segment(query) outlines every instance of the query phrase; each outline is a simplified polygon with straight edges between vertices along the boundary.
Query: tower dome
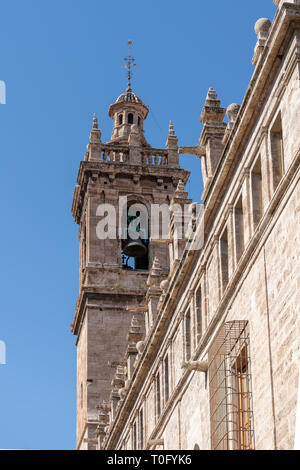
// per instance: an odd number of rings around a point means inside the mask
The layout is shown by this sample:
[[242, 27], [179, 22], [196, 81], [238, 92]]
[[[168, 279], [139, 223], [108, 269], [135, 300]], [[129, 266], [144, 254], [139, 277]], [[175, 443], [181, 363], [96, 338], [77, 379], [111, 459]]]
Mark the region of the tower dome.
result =
[[121, 102], [127, 102], [142, 103], [142, 100], [139, 98], [137, 96], [132, 90], [132, 89], [128, 87], [124, 93], [123, 93], [117, 98], [116, 103]]

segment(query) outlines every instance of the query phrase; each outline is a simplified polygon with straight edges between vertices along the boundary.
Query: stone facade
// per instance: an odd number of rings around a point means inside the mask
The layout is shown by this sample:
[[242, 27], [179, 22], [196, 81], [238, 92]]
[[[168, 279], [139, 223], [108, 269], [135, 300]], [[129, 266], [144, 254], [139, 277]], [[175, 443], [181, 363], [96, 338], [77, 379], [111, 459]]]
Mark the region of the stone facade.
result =
[[[254, 27], [258, 37], [253, 59], [255, 69], [241, 106], [234, 104], [228, 107], [229, 124], [224, 123], [225, 112], [214, 89], [210, 89], [200, 117], [204, 125], [199, 147], [179, 147], [171, 123], [166, 149], [151, 149], [144, 136], [143, 126], [148, 110], [130, 88], [110, 107], [109, 115], [115, 120], [111, 142], [103, 145], [95, 116], [85, 161], [81, 162], [73, 205], [73, 215], [79, 226], [80, 256], [80, 292], [72, 328], [77, 337], [77, 449], [294, 449], [300, 356], [300, 322], [299, 318], [300, 288], [299, 192], [300, 130], [300, 2], [275, 1], [278, 9], [272, 24], [268, 19], [260, 19]], [[121, 258], [122, 242], [118, 239], [99, 240], [96, 235], [98, 204], [110, 203], [118, 209], [119, 198], [124, 195], [150, 208], [151, 204], [168, 204], [171, 214], [168, 240], [150, 238], [148, 265], [140, 269], [124, 269]], [[201, 160], [204, 186], [203, 209], [198, 215], [194, 204], [184, 217], [177, 208], [190, 203], [184, 188], [189, 174], [178, 166], [179, 153], [197, 155]], [[187, 220], [189, 224], [183, 240], [177, 236], [178, 230]], [[200, 245], [194, 241], [204, 238]]]

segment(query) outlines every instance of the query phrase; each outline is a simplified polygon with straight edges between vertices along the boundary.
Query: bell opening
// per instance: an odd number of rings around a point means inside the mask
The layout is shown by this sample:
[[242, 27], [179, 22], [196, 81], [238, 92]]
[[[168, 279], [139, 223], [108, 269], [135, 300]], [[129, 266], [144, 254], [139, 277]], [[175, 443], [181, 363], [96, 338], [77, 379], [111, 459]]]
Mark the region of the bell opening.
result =
[[[149, 268], [149, 263], [148, 248], [149, 244], [148, 235], [148, 221], [147, 223], [148, 216], [143, 218], [143, 207], [140, 211], [138, 207], [134, 215], [129, 215], [129, 207], [124, 217], [125, 226], [123, 230], [122, 249], [122, 265], [123, 269], [134, 270], [140, 270], [147, 271]], [[129, 227], [132, 222], [135, 222], [138, 217], [141, 217], [141, 221], [139, 221], [135, 228], [135, 235], [139, 234], [137, 238], [133, 239], [129, 236], [130, 232]]]

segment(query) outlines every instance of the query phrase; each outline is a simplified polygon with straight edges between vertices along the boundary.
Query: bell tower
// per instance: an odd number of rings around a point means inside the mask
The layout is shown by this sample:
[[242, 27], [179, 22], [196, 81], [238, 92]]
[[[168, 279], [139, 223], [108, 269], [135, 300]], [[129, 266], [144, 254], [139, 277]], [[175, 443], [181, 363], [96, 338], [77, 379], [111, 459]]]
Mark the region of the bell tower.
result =
[[[93, 124], [84, 159], [80, 164], [72, 208], [73, 217], [78, 226], [80, 268], [79, 273], [79, 293], [71, 332], [76, 336], [77, 356], [77, 449], [95, 449], [96, 443], [95, 431], [98, 424], [97, 406], [104, 400], [109, 400], [114, 369], [124, 352], [127, 342], [126, 337], [129, 330], [132, 316], [130, 309], [136, 309], [145, 302], [146, 282], [150, 269], [156, 256], [166, 274], [169, 270], [169, 244], [151, 240], [151, 229], [137, 240], [128, 236], [128, 226], [138, 215], [130, 215], [130, 208], [133, 204], [146, 208], [147, 216], [150, 220], [153, 204], [169, 205], [179, 182], [186, 183], [189, 173], [179, 167], [177, 139], [171, 122], [166, 147], [162, 149], [151, 148], [144, 135], [144, 122], [148, 114], [148, 109], [132, 90], [130, 80], [130, 66], [128, 89], [109, 107], [109, 115], [113, 121], [113, 131], [109, 143], [103, 143], [96, 115], [94, 115]], [[124, 210], [124, 200], [127, 204]]]

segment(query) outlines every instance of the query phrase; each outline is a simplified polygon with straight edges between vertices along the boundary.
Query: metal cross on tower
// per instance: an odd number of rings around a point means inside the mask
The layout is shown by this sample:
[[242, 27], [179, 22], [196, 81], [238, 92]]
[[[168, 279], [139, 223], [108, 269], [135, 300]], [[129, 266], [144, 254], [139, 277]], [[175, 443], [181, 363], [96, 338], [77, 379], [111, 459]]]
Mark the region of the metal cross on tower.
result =
[[136, 66], [135, 60], [131, 55], [131, 51], [132, 41], [129, 40], [128, 43], [128, 56], [123, 59], [126, 61], [126, 64], [120, 66], [123, 68], [129, 69], [128, 70], [128, 89], [131, 89], [131, 85], [132, 71], [131, 72], [132, 67]]

